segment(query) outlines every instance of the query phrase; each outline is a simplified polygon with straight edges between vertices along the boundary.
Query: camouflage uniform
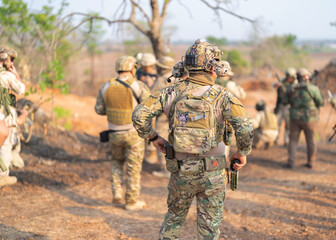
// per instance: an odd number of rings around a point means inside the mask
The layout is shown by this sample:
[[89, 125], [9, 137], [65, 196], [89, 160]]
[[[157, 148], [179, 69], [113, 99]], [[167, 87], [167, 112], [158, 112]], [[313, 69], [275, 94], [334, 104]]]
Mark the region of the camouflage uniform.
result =
[[7, 104], [1, 104], [0, 109], [0, 120], [4, 120], [6, 125], [9, 129], [9, 134], [3, 145], [1, 146], [0, 151], [0, 160], [3, 161], [7, 169], [5, 172], [0, 169], [0, 176], [8, 176], [9, 172], [8, 168], [9, 168], [12, 158], [11, 149], [12, 151], [12, 144], [14, 135], [14, 131], [16, 131], [17, 123], [17, 117], [16, 110], [12, 107], [10, 107], [10, 100], [8, 93], [9, 89], [19, 95], [23, 94], [25, 90], [25, 85], [17, 79], [13, 73], [6, 70], [0, 65], [0, 91], [2, 91], [1, 96], [1, 102], [7, 102]]
[[[290, 139], [288, 151], [289, 155], [288, 163], [287, 167], [294, 168], [296, 158], [297, 146], [301, 130], [303, 130], [305, 135], [307, 146], [307, 155], [308, 161], [307, 166], [311, 168], [315, 161], [317, 149], [316, 143], [314, 138], [315, 136], [315, 131], [319, 117], [319, 108], [324, 105], [324, 100], [322, 95], [318, 87], [310, 83], [309, 80], [307, 81], [302, 80], [300, 83], [292, 85], [288, 90], [286, 96], [285, 94], [284, 102], [290, 104]], [[303, 74], [301, 75], [310, 75], [306, 69], [299, 69]]]
[[[152, 92], [154, 92], [159, 91], [168, 86], [171, 86], [174, 81], [174, 77], [171, 77], [171, 72], [174, 65], [174, 60], [171, 58], [166, 56], [158, 60], [157, 66], [158, 64], [158, 66], [161, 70], [158, 78], [153, 87]], [[168, 138], [169, 126], [168, 118], [163, 114], [162, 114], [156, 118], [156, 122], [155, 127], [156, 130], [159, 135], [166, 139]], [[157, 150], [156, 149], [157, 155], [157, 156], [160, 166], [160, 172], [165, 174], [158, 174], [157, 172], [153, 172], [158, 176], [167, 176], [169, 175], [166, 169], [166, 163], [165, 158], [163, 154]], [[170, 82], [167, 81], [168, 78], [170, 78]]]
[[[287, 145], [289, 141], [290, 119], [289, 114], [289, 110], [290, 106], [289, 105], [284, 103], [283, 99], [285, 98], [286, 92], [292, 85], [297, 83], [296, 76], [296, 70], [293, 68], [288, 68], [286, 71], [286, 78], [280, 81], [280, 86], [277, 90], [277, 99], [276, 106], [274, 110], [274, 112], [277, 116], [278, 120], [278, 135], [275, 141], [276, 143], [278, 142], [278, 138], [280, 134], [281, 129], [281, 125], [283, 121], [285, 122], [284, 143], [284, 145]], [[293, 78], [292, 82], [289, 81], [289, 78]]]
[[[122, 194], [123, 167], [126, 163], [126, 193], [125, 197], [126, 205], [131, 205], [137, 202], [140, 192], [140, 175], [144, 153], [144, 143], [143, 139], [139, 138], [132, 125], [131, 116], [134, 106], [138, 105], [136, 96], [140, 102], [149, 96], [149, 90], [142, 82], [122, 76], [118, 76], [117, 80], [113, 79], [103, 85], [98, 94], [95, 109], [96, 112], [101, 115], [107, 115], [109, 129], [111, 130], [109, 134], [109, 139], [112, 155], [112, 175], [111, 179], [112, 185], [113, 200], [116, 204], [121, 202]], [[116, 66], [124, 65], [133, 67], [135, 62], [134, 58], [125, 56], [118, 59]], [[127, 96], [121, 95], [123, 91], [130, 90], [118, 81], [129, 84], [130, 88], [134, 91]], [[132, 102], [130, 110], [125, 104], [130, 100]], [[116, 71], [121, 71], [130, 70], [127, 68], [125, 69], [116, 67]], [[117, 103], [121, 106], [118, 110]]]

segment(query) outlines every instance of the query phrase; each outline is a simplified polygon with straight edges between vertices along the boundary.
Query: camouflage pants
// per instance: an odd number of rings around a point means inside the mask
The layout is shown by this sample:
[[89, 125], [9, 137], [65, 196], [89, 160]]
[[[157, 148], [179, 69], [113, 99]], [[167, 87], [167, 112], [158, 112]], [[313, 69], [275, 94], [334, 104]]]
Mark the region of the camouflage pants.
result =
[[[158, 117], [157, 116], [156, 125], [156, 132], [162, 137], [167, 140], [168, 140], [169, 123], [167, 117], [163, 114]], [[162, 171], [166, 171], [166, 162], [164, 154], [156, 150], [157, 152], [158, 160]]]
[[138, 136], [137, 131], [126, 131], [128, 132], [114, 133], [109, 133], [109, 141], [111, 146], [112, 156], [112, 175], [111, 179], [112, 185], [112, 190], [113, 196], [121, 198], [123, 190], [122, 189], [122, 185], [124, 172], [123, 168], [126, 163], [126, 190], [125, 199], [126, 203], [131, 204], [136, 202], [140, 194], [140, 175], [142, 167], [142, 163], [144, 155], [144, 140]]
[[315, 129], [317, 125], [317, 121], [312, 121], [308, 122], [296, 120], [291, 120], [290, 127], [290, 140], [288, 149], [288, 153], [289, 157], [288, 162], [290, 165], [294, 166], [296, 158], [297, 148], [298, 143], [300, 134], [302, 130], [304, 131], [307, 147], [307, 160], [308, 164], [313, 165], [314, 161], [315, 162], [317, 150], [317, 146], [315, 140]]
[[186, 218], [188, 211], [195, 196], [197, 201], [197, 219], [198, 239], [218, 239], [220, 234], [219, 227], [222, 220], [223, 210], [225, 195], [226, 174], [225, 170], [217, 170], [219, 171], [205, 172], [190, 176], [184, 175], [180, 172], [172, 173], [168, 187], [169, 193], [167, 202], [168, 206], [168, 211], [165, 216], [165, 218], [160, 231], [160, 239], [168, 240], [179, 239], [180, 232], [182, 225]]
[[288, 144], [289, 140], [290, 121], [289, 110], [289, 106], [281, 105], [280, 104], [279, 110], [277, 114], [278, 122], [278, 135], [275, 141], [277, 143], [278, 143], [279, 133], [280, 135], [282, 121], [286, 122], [285, 123], [284, 143], [284, 144]]

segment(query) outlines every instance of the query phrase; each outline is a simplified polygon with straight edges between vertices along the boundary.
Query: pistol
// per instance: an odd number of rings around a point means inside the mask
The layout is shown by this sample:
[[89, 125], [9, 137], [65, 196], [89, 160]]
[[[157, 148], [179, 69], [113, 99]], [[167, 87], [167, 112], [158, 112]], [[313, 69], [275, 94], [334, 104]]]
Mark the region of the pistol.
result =
[[165, 142], [166, 156], [169, 160], [170, 159], [175, 159], [175, 152], [173, 146], [167, 142], [166, 144]]
[[238, 190], [238, 176], [239, 178], [238, 170], [235, 170], [233, 167], [234, 164], [237, 163], [241, 163], [239, 159], [234, 159], [231, 161], [230, 168], [231, 174], [231, 178], [230, 187], [232, 191]]

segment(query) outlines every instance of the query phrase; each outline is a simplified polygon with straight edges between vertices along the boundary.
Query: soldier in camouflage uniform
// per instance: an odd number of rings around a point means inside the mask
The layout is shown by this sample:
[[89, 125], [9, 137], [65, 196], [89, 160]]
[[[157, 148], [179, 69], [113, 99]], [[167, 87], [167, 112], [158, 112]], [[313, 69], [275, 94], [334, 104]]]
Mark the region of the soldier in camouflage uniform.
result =
[[118, 74], [117, 78], [112, 79], [101, 87], [98, 94], [95, 109], [96, 113], [100, 115], [107, 115], [108, 125], [110, 131], [109, 135], [109, 139], [112, 155], [112, 176], [111, 180], [112, 184], [113, 203], [122, 204], [122, 193], [123, 167], [126, 163], [126, 180], [125, 209], [132, 210], [145, 207], [145, 202], [138, 200], [140, 193], [140, 175], [144, 153], [144, 141], [138, 137], [137, 133], [133, 127], [131, 118], [134, 107], [140, 103], [141, 101], [149, 96], [150, 92], [146, 85], [135, 79], [136, 65], [136, 61], [134, 57], [128, 56], [123, 56], [118, 59], [116, 63], [116, 70]]
[[284, 103], [283, 100], [285, 96], [287, 89], [291, 87], [294, 83], [297, 83], [296, 76], [296, 69], [294, 68], [288, 68], [286, 71], [286, 77], [277, 83], [274, 87], [277, 88], [277, 97], [276, 108], [275, 106], [274, 112], [277, 116], [278, 120], [278, 136], [276, 139], [275, 143], [277, 144], [279, 135], [281, 130], [281, 125], [284, 120], [285, 123], [284, 144], [286, 146], [287, 146], [289, 139], [290, 120], [289, 113], [289, 105]]
[[17, 56], [17, 53], [13, 50], [9, 48], [5, 47], [0, 47], [0, 89], [1, 93], [0, 102], [0, 120], [2, 123], [2, 128], [7, 127], [8, 134], [5, 139], [5, 141], [2, 141], [0, 151], [0, 187], [5, 185], [12, 184], [16, 183], [17, 180], [15, 176], [9, 176], [9, 171], [8, 169], [11, 162], [12, 157], [11, 152], [12, 143], [13, 131], [17, 126], [17, 118], [15, 109], [10, 106], [12, 101], [10, 95], [10, 91], [20, 95], [24, 93], [25, 89], [25, 85], [23, 84], [19, 75], [17, 72], [13, 62]]
[[137, 71], [136, 75], [138, 80], [143, 82], [144, 83], [151, 89], [152, 89], [154, 84], [157, 79], [156, 68], [155, 70], [156, 61], [155, 57], [153, 54], [149, 53], [143, 53], [139, 59], [138, 61], [140, 65], [140, 67]]
[[[178, 81], [170, 87], [165, 88], [159, 92], [152, 93], [150, 97], [135, 108], [132, 118], [134, 126], [141, 137], [152, 141], [155, 147], [163, 153], [167, 154], [166, 159], [167, 168], [171, 173], [169, 184], [168, 209], [160, 231], [160, 239], [179, 239], [180, 231], [194, 197], [197, 201], [197, 209], [198, 239], [219, 239], [219, 226], [222, 220], [224, 198], [227, 179], [225, 158], [224, 156], [225, 146], [222, 139], [225, 119], [229, 122], [235, 130], [238, 150], [230, 157], [239, 159], [241, 163], [233, 165], [235, 169], [239, 169], [246, 164], [246, 155], [250, 153], [252, 144], [253, 130], [248, 117], [243, 106], [238, 99], [221, 87], [215, 84], [216, 74], [216, 65], [222, 53], [216, 46], [198, 39], [187, 51], [185, 56], [184, 65], [189, 74], [185, 80]], [[157, 134], [151, 125], [151, 119], [163, 113], [168, 117], [170, 127], [169, 142]], [[175, 149], [175, 157], [172, 151], [170, 145]]]
[[[170, 57], [166, 56], [165, 56], [158, 60], [157, 65], [158, 69], [160, 73], [157, 80], [154, 84], [152, 91], [153, 92], [159, 91], [166, 87], [171, 86], [173, 81], [174, 81], [174, 77], [172, 77], [172, 70], [174, 66], [174, 59]], [[156, 118], [155, 131], [161, 136], [166, 139], [168, 138], [169, 124], [167, 117], [163, 114], [162, 114]], [[170, 175], [166, 168], [166, 164], [164, 156], [160, 151], [156, 150], [157, 152], [157, 156], [160, 166], [160, 171], [155, 171], [154, 170], [153, 175], [160, 177], [169, 177]], [[169, 77], [169, 83], [167, 80]]]
[[289, 168], [294, 168], [296, 158], [297, 146], [301, 130], [304, 131], [307, 147], [307, 157], [308, 161], [305, 167], [312, 168], [316, 158], [317, 147], [315, 140], [315, 131], [319, 117], [319, 108], [324, 105], [324, 99], [318, 87], [310, 83], [310, 73], [306, 69], [302, 68], [298, 70], [298, 78], [299, 82], [298, 84], [294, 84], [288, 89], [283, 102], [290, 104], [290, 138], [288, 152], [289, 155], [288, 162], [285, 166]]
[[275, 114], [267, 109], [265, 102], [263, 100], [259, 100], [256, 105], [256, 109], [258, 112], [256, 116], [252, 119], [251, 120], [254, 130], [253, 148], [260, 148], [263, 146], [267, 149], [273, 146], [276, 138], [278, 134], [278, 131], [277, 118]]
[[223, 70], [218, 72], [218, 76], [215, 83], [227, 89], [227, 91], [231, 92], [233, 95], [239, 99], [245, 99], [246, 95], [246, 93], [242, 87], [240, 86], [235, 82], [233, 80], [234, 73], [231, 70], [231, 68], [228, 62], [226, 61], [220, 61], [219, 64], [223, 66], [221, 67]]

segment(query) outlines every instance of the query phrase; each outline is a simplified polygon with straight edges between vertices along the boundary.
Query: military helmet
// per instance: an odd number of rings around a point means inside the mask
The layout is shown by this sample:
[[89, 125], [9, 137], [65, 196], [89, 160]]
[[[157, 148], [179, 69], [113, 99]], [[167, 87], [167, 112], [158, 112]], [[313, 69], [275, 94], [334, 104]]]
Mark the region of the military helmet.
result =
[[170, 70], [174, 67], [174, 59], [168, 56], [163, 56], [165, 57], [160, 58], [157, 62], [156, 64], [161, 68], [165, 69]]
[[139, 61], [140, 66], [142, 67], [151, 66], [156, 64], [156, 59], [154, 55], [150, 53], [143, 53], [140, 60]]
[[296, 75], [297, 73], [295, 68], [290, 67], [290, 69], [289, 67], [286, 71], [286, 77], [291, 77], [296, 78]]
[[305, 68], [300, 68], [298, 71], [298, 75], [303, 76], [308, 75], [309, 76], [312, 74]]
[[137, 67], [136, 60], [134, 57], [130, 56], [123, 56], [119, 58], [118, 58], [115, 65], [115, 69], [117, 72], [128, 71], [132, 71], [135, 66], [135, 68]]
[[256, 108], [257, 111], [263, 111], [264, 110], [266, 105], [264, 100], [259, 100], [256, 104], [255, 108]]
[[224, 76], [228, 75], [229, 72], [231, 72], [231, 68], [229, 62], [227, 61], [221, 61], [217, 63], [216, 72], [218, 76]]
[[203, 40], [197, 39], [193, 45], [189, 47], [185, 54], [184, 64], [189, 71], [193, 71], [202, 70], [209, 71], [212, 66], [216, 66], [216, 61], [220, 61], [220, 60], [222, 53], [218, 47]]
[[[5, 58], [11, 57], [13, 62], [17, 57], [17, 52], [12, 49], [8, 47], [0, 47], [0, 51], [1, 57], [0, 55], [1, 60], [6, 60], [3, 58]], [[7, 57], [6, 56], [7, 54]]]

